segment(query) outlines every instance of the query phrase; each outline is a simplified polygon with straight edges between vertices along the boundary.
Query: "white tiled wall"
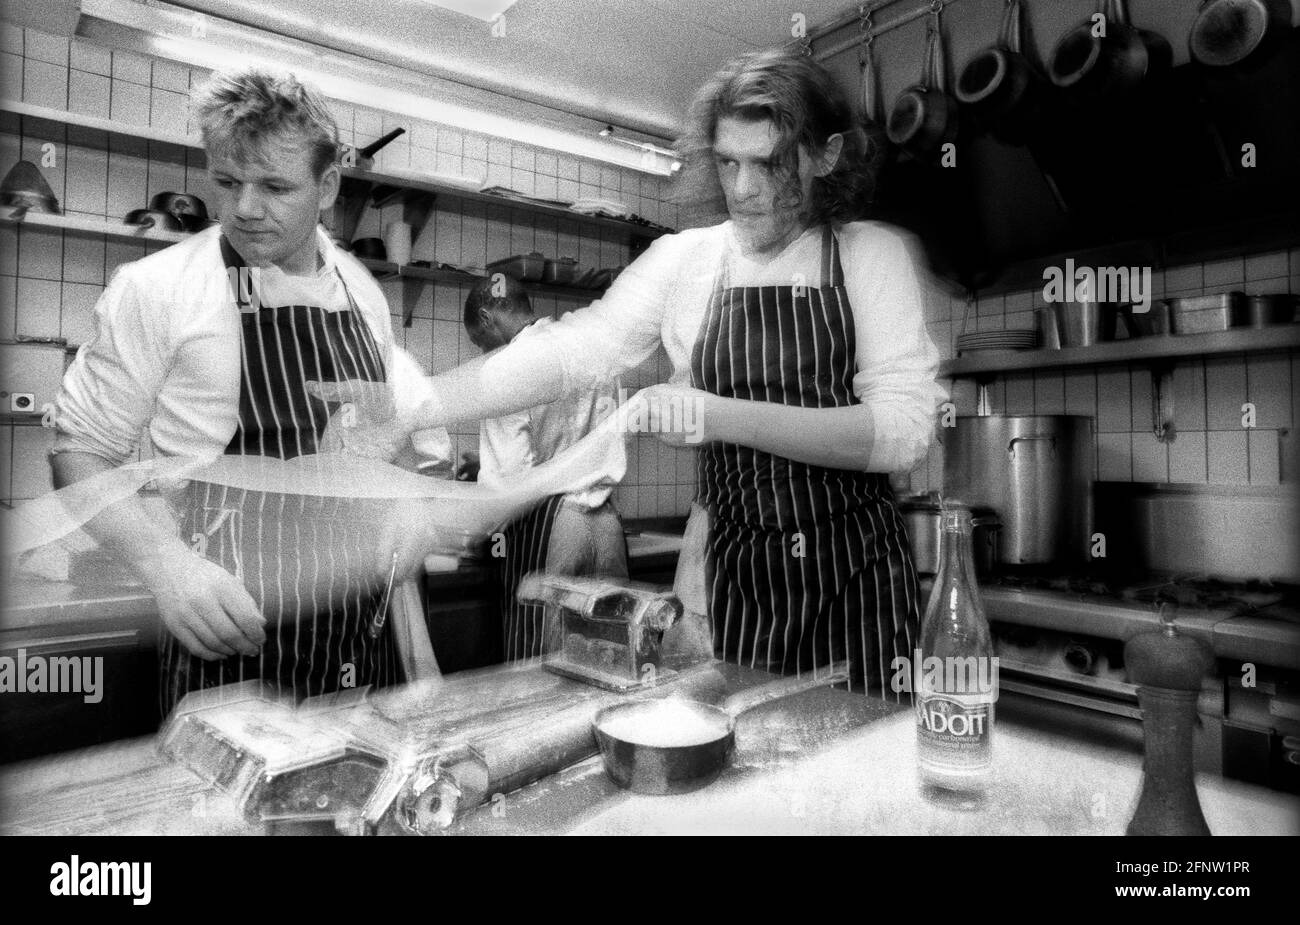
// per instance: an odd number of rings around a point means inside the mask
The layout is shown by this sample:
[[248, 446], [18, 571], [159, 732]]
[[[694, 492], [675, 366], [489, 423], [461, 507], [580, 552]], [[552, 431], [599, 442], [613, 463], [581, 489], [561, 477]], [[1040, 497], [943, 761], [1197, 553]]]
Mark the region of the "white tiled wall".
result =
[[[401, 124], [408, 131], [377, 154], [376, 169], [408, 168], [485, 177], [489, 183], [548, 198], [603, 197], [620, 200], [649, 220], [676, 228], [678, 218], [664, 179], [352, 105], [332, 104], [343, 142], [363, 144]], [[179, 133], [188, 123], [188, 93], [208, 76], [205, 70], [0, 24], [0, 94], [12, 99]], [[93, 305], [116, 267], [161, 246], [107, 241], [103, 237], [0, 225], [0, 336], [64, 337], [73, 345], [84, 342], [92, 330]], [[162, 191], [185, 191], [213, 201], [198, 155], [168, 147], [90, 139], [78, 130], [25, 120], [26, 135], [17, 133], [18, 119], [7, 115], [0, 137], [0, 174], [22, 158], [41, 164], [42, 144], [53, 142], [57, 161], [41, 170], [68, 214], [117, 219]], [[576, 257], [583, 267], [612, 267], [628, 263], [628, 247], [616, 238], [569, 220], [538, 216], [504, 205], [470, 203], [437, 209], [415, 244], [413, 257], [471, 267], [530, 250]], [[466, 291], [455, 285], [394, 281], [383, 283], [399, 341], [434, 374], [466, 361], [477, 353], [463, 333], [460, 313]], [[615, 498], [625, 517], [666, 516], [685, 512], [694, 483], [693, 466], [651, 438], [641, 438], [629, 475]], [[52, 432], [40, 427], [4, 426], [0, 428], [0, 499], [25, 499], [50, 490], [46, 453]], [[623, 379], [629, 390], [665, 379], [668, 371], [662, 352]], [[356, 236], [380, 235], [385, 223], [402, 218], [400, 204], [364, 213]], [[551, 297], [534, 300], [537, 312], [556, 314], [581, 304]], [[454, 435], [457, 453], [476, 448], [477, 426], [467, 426]], [[412, 304], [413, 326], [403, 329], [400, 316]]]
[[[1001, 413], [1076, 414], [1095, 416], [1097, 478], [1108, 481], [1267, 486], [1300, 481], [1300, 442], [1295, 433], [1300, 404], [1300, 361], [1297, 350], [1178, 360], [1172, 374], [1175, 439], [1159, 442], [1153, 434], [1151, 374], [1143, 364], [1064, 371], [1041, 371], [1001, 376], [989, 388], [992, 411]], [[1170, 268], [1153, 273], [1154, 298], [1203, 295], [1238, 289], [1249, 293], [1300, 292], [1300, 248]], [[983, 298], [972, 302], [935, 290], [927, 298], [927, 328], [946, 359], [952, 357], [965, 318], [966, 330], [1033, 328], [1035, 307], [1046, 304], [1039, 289]], [[942, 446], [935, 442], [926, 461], [910, 474], [910, 488], [919, 492], [942, 487]], [[975, 414], [976, 388], [971, 380], [947, 381], [959, 415]], [[1254, 428], [1243, 427], [1243, 404], [1255, 405]]]

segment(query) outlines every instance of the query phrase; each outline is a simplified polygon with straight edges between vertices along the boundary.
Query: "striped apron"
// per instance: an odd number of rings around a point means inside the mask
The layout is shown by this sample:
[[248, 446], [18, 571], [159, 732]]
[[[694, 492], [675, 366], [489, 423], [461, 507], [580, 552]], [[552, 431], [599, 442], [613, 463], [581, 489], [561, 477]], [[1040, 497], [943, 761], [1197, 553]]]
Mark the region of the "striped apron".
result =
[[521, 579], [531, 572], [545, 569], [555, 518], [564, 500], [564, 495], [554, 495], [546, 499], [528, 513], [518, 518], [503, 530], [504, 555], [497, 559], [498, 581], [503, 627], [505, 660], [509, 662], [541, 656], [548, 648], [544, 637], [544, 619], [545, 605], [517, 601], [516, 592]]
[[[160, 648], [160, 698], [163, 716], [189, 691], [260, 678], [285, 693], [306, 697], [369, 684], [383, 685], [398, 680], [395, 647], [387, 624], [375, 639], [370, 627], [381, 598], [373, 585], [374, 530], [365, 528], [383, 514], [379, 507], [350, 499], [260, 492], [192, 481], [182, 519], [182, 535], [191, 547], [240, 578], [266, 618], [266, 640], [259, 654], [208, 662], [190, 654], [164, 628]], [[385, 380], [383, 358], [349, 293], [350, 311], [333, 312], [312, 305], [258, 306], [241, 300], [236, 286], [235, 307], [241, 312], [241, 382], [238, 423], [226, 453], [287, 459], [315, 454], [329, 418], [329, 406], [306, 392], [305, 381]], [[226, 268], [239, 273], [244, 263], [223, 235], [220, 244]]]
[[[888, 691], [892, 657], [909, 654], [918, 639], [919, 587], [903, 522], [886, 475], [810, 465], [744, 446], [712, 442], [698, 450], [697, 502], [711, 514], [705, 572], [715, 650], [719, 658], [782, 674], [795, 674], [845, 659], [851, 664], [852, 688]], [[715, 287], [692, 357], [692, 385], [719, 396], [815, 408], [839, 407], [858, 403], [852, 389], [856, 355], [855, 330], [835, 235], [828, 225], [822, 237], [821, 286], [727, 287], [724, 271]]]

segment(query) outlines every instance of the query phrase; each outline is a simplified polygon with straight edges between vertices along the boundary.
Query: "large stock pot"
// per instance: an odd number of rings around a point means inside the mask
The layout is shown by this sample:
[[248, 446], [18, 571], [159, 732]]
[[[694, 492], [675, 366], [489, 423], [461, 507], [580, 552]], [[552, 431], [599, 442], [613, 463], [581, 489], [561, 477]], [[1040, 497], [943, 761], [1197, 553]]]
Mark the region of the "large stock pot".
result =
[[1067, 415], [997, 415], [957, 417], [955, 427], [941, 430], [944, 447], [945, 495], [973, 506], [991, 507], [1001, 518], [1000, 560], [1006, 565], [1039, 564], [1076, 565], [1088, 562], [1092, 528], [1092, 486], [1094, 475], [1092, 417]]

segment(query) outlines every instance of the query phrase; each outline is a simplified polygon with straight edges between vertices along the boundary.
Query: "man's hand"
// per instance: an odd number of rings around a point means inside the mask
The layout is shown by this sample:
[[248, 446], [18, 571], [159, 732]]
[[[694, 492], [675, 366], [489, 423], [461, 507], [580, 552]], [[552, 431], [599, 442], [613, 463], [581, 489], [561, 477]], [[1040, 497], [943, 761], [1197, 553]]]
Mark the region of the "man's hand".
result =
[[218, 660], [238, 653], [247, 656], [256, 655], [266, 640], [265, 620], [251, 596], [240, 581], [220, 566], [192, 552], [186, 551], [154, 565], [144, 581], [155, 596], [163, 623], [188, 651], [204, 660]]
[[651, 386], [639, 391], [631, 401], [643, 401], [647, 408], [645, 415], [634, 414], [633, 422], [644, 423], [644, 432], [649, 432], [668, 445], [676, 447], [697, 445], [708, 439], [705, 435], [706, 418], [715, 404], [716, 395], [689, 387], [664, 383]]
[[[234, 576], [195, 552], [150, 516], [135, 494], [106, 508], [84, 526], [87, 532], [125, 563], [155, 596], [162, 621], [188, 651], [204, 659], [216, 660], [238, 652], [254, 656], [265, 641], [265, 620], [251, 596]], [[113, 464], [99, 456], [78, 451], [56, 455], [52, 461], [56, 486], [63, 487], [113, 470]]]
[[318, 447], [320, 453], [344, 453], [389, 463], [410, 452], [410, 431], [398, 422], [390, 384], [348, 379], [343, 382], [306, 381], [307, 392], [329, 404], [336, 405]]

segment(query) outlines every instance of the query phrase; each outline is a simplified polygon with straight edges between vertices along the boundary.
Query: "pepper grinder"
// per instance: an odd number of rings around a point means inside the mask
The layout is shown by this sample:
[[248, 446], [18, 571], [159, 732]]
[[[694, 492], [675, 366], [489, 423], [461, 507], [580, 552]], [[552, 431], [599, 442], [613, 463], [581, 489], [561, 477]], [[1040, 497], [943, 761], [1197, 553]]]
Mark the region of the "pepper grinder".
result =
[[1161, 606], [1162, 631], [1143, 633], [1129, 640], [1124, 649], [1131, 680], [1137, 684], [1144, 734], [1143, 784], [1137, 807], [1125, 833], [1129, 835], [1211, 835], [1198, 800], [1193, 773], [1193, 742], [1197, 700], [1203, 678], [1212, 665], [1212, 656], [1200, 642], [1176, 632], [1169, 612]]

